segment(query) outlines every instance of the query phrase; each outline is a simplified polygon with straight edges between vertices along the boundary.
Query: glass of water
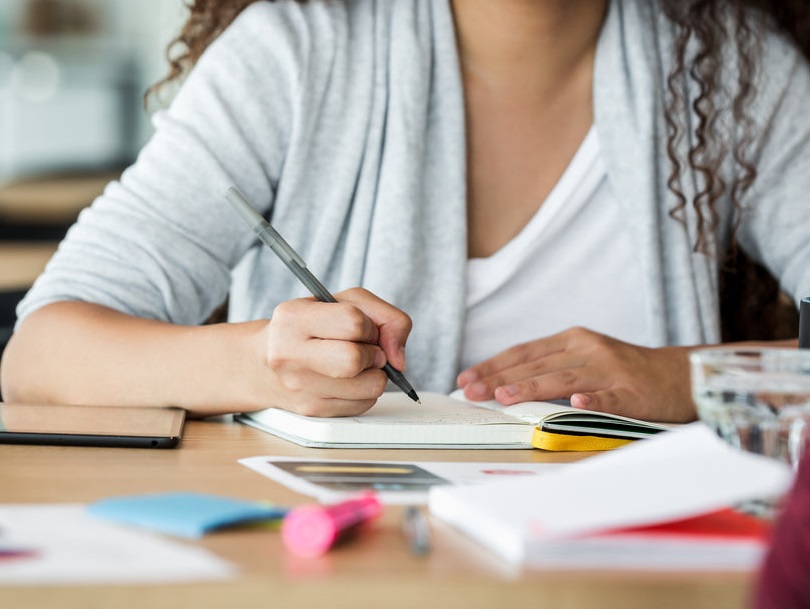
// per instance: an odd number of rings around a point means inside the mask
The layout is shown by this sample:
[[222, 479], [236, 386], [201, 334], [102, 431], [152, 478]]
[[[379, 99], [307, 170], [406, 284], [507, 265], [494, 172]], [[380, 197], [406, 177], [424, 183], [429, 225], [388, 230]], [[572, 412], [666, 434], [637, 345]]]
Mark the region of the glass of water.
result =
[[[779, 460], [795, 468], [805, 447], [806, 439], [810, 434], [810, 350], [771, 348], [732, 348], [718, 347], [695, 350], [690, 356], [692, 392], [699, 418], [708, 425], [722, 438], [735, 447]], [[777, 500], [771, 498], [760, 502], [763, 513], [772, 512]]]
[[692, 391], [699, 418], [711, 427], [721, 437], [736, 447], [780, 460], [795, 467], [804, 448], [805, 438], [810, 427], [810, 350], [767, 348], [708, 348], [695, 351], [690, 355]]

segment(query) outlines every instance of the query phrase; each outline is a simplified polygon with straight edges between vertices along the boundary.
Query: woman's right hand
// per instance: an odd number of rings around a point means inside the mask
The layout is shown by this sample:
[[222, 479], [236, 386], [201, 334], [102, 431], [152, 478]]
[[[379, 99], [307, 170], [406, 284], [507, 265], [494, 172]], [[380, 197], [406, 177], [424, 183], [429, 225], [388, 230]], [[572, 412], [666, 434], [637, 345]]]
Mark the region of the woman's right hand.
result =
[[403, 312], [364, 289], [355, 288], [336, 294], [337, 303], [324, 303], [311, 298], [294, 299], [280, 304], [263, 330], [265, 381], [259, 392], [259, 399], [267, 405], [311, 416], [349, 416], [359, 414], [372, 407], [386, 387], [387, 377], [381, 369], [387, 362], [399, 370], [406, 368], [404, 346], [412, 326], [410, 318]]

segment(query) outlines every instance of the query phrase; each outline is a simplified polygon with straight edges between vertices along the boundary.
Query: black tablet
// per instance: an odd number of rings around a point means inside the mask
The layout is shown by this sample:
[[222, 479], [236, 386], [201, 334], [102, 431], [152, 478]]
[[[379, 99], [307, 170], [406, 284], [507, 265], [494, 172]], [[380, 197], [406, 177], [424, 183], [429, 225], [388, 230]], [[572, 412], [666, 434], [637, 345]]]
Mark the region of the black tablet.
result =
[[0, 403], [0, 444], [26, 444], [150, 448], [171, 448], [177, 446], [182, 435], [186, 412], [181, 408], [167, 407], [45, 405], [28, 405]]

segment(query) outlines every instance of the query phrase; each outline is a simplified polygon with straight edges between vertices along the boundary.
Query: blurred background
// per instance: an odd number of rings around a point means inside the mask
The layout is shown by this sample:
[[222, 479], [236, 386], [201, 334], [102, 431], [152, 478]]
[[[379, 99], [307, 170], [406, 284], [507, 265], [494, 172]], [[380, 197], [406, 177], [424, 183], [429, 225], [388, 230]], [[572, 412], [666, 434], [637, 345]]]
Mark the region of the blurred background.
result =
[[185, 16], [184, 0], [0, 0], [0, 352], [14, 322], [14, 307], [50, 258], [57, 244], [81, 211], [132, 161], [151, 134], [150, 119], [142, 101], [145, 90], [166, 74], [165, 48], [179, 30]]
[[181, 24], [184, 8], [181, 0], [1, 0], [0, 5], [0, 172], [0, 180], [5, 182], [32, 175], [68, 171], [94, 171], [117, 167], [131, 160], [149, 134], [149, 122], [142, 103], [143, 91], [165, 73], [164, 49]]

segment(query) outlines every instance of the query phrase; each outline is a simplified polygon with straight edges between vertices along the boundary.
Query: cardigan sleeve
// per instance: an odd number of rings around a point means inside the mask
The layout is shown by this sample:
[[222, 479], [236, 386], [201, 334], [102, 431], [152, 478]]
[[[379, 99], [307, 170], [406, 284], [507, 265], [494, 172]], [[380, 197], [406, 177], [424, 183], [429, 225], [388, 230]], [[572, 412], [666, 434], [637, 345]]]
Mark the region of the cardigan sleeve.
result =
[[764, 265], [778, 279], [783, 290], [792, 295], [797, 302], [810, 294], [810, 119], [810, 65], [793, 46], [779, 36], [771, 35], [764, 40], [757, 99], [753, 107], [754, 116], [759, 132], [758, 144], [751, 154], [758, 173], [754, 184], [744, 201], [745, 209], [738, 235], [741, 246]]
[[222, 197], [228, 186], [235, 185], [266, 212], [272, 204], [276, 182], [283, 164], [287, 133], [292, 120], [291, 97], [296, 91], [295, 53], [275, 53], [280, 38], [290, 34], [282, 14], [272, 13], [271, 3], [259, 3], [248, 9], [210, 46], [181, 87], [169, 109], [154, 116], [155, 133], [134, 164], [87, 209], [82, 212], [45, 271], [18, 308], [18, 323], [42, 305], [64, 300], [94, 302], [134, 315], [184, 324], [200, 323], [227, 297], [231, 271], [254, 239]]

